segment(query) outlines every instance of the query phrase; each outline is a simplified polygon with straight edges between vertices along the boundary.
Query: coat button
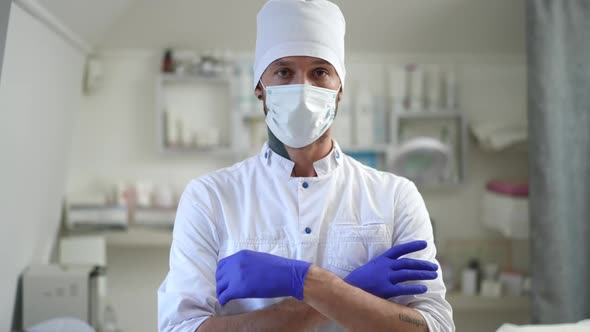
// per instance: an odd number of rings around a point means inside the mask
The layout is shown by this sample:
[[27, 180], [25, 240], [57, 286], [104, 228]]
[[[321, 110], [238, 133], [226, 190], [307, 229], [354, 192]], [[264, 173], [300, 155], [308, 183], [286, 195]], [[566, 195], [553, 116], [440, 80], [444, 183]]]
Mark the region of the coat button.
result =
[[311, 233], [311, 229], [308, 227], [305, 228], [305, 233], [310, 234]]
[[309, 184], [306, 182], [303, 182], [302, 186], [305, 190], [306, 189], [309, 187]]

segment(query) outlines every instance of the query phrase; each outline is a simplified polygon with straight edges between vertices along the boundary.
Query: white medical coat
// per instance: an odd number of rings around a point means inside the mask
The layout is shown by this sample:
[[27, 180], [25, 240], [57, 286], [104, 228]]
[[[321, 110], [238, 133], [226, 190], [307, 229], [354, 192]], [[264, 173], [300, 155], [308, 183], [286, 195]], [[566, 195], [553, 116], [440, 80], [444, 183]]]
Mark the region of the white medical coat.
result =
[[[335, 141], [334, 148], [328, 156], [313, 164], [318, 177], [303, 178], [291, 176], [294, 163], [275, 153], [265, 143], [260, 154], [227, 168], [216, 171], [191, 181], [181, 196], [175, 221], [170, 256], [170, 270], [158, 291], [158, 323], [160, 332], [192, 332], [210, 316], [236, 314], [262, 309], [284, 299], [239, 299], [222, 306], [217, 302], [215, 274], [218, 260], [245, 249], [311, 262], [342, 277], [395, 245], [417, 240], [425, 240], [429, 243], [426, 249], [406, 256], [430, 261], [437, 264], [431, 222], [423, 200], [412, 181], [365, 166], [343, 153]], [[418, 309], [426, 320], [431, 332], [454, 331], [451, 305], [444, 299], [446, 291], [439, 268], [439, 276], [436, 280], [413, 282], [428, 285], [427, 294], [395, 297], [389, 300]], [[334, 323], [321, 326], [317, 331], [339, 331], [343, 329]]]

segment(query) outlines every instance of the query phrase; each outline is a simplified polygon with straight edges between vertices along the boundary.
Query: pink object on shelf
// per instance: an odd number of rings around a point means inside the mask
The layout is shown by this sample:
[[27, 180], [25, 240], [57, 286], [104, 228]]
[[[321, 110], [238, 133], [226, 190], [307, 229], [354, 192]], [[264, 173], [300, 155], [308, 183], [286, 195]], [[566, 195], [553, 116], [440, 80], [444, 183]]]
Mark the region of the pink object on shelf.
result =
[[519, 183], [497, 180], [494, 180], [487, 182], [486, 186], [487, 190], [499, 194], [519, 197], [528, 197], [529, 191], [528, 187], [528, 183]]

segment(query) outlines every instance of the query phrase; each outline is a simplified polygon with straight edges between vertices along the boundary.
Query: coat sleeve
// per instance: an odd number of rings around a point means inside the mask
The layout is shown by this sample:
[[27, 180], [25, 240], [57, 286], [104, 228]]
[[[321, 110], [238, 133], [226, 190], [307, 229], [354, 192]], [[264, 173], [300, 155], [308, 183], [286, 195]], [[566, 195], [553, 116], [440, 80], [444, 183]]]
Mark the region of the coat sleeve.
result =
[[[427, 249], [406, 255], [406, 257], [430, 261], [440, 266], [436, 258], [436, 249], [433, 236], [433, 231], [429, 215], [422, 197], [413, 182], [403, 179], [395, 194], [394, 223], [392, 244], [396, 245], [418, 240], [427, 240]], [[446, 291], [441, 270], [439, 267], [437, 280], [407, 282], [409, 283], [426, 285], [428, 289], [427, 293], [416, 295], [395, 297], [390, 300], [416, 309], [422, 314], [427, 322], [430, 332], [439, 332], [456, 331], [452, 315], [452, 308], [445, 298]]]
[[216, 295], [216, 289], [215, 274], [217, 265], [218, 245], [218, 240], [215, 226], [206, 197], [199, 197], [207, 191], [194, 179], [187, 187], [181, 196], [174, 225], [173, 236], [170, 252], [169, 271], [158, 290], [158, 332], [193, 332], [208, 318], [216, 314], [219, 307]]

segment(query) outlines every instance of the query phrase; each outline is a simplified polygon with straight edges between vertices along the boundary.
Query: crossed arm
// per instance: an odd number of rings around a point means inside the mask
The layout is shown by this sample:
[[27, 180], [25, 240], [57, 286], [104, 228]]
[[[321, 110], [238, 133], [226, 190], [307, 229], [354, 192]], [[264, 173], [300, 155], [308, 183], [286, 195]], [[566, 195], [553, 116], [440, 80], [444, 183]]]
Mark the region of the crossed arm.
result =
[[226, 330], [249, 332], [250, 331], [307, 331], [331, 320], [336, 321], [348, 330], [355, 331], [429, 331], [426, 322], [422, 316], [417, 310], [379, 298], [347, 283], [335, 275], [316, 266], [311, 266], [305, 280], [303, 301], [290, 299], [265, 309], [249, 313], [228, 316], [212, 317], [206, 320], [197, 331], [204, 332]]

